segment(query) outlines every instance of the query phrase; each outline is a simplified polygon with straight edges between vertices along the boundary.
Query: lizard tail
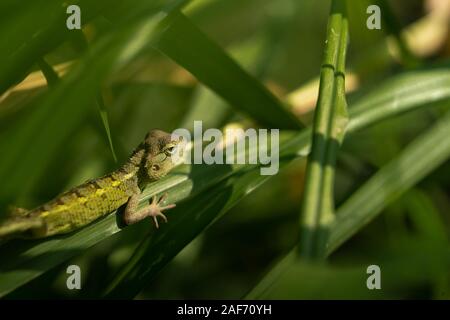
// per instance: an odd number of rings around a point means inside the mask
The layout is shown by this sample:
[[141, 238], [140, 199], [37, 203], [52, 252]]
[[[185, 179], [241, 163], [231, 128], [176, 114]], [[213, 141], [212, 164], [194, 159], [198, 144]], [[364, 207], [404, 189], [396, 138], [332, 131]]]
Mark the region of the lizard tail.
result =
[[5, 238], [13, 238], [21, 235], [30, 230], [43, 227], [44, 223], [42, 219], [38, 217], [16, 216], [7, 219], [0, 224], [0, 239]]

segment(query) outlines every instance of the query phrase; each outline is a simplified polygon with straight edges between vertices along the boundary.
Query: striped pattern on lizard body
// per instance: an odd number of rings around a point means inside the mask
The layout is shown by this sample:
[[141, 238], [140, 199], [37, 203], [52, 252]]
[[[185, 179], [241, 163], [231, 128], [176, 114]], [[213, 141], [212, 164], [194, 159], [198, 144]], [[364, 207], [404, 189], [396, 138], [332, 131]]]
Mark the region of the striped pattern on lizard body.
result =
[[23, 210], [19, 213], [15, 213], [0, 226], [0, 238], [40, 238], [69, 232], [78, 229], [126, 204], [124, 221], [129, 224], [137, 222], [148, 216], [152, 217], [158, 227], [156, 217], [167, 218], [162, 214], [162, 210], [173, 208], [174, 204], [163, 207], [158, 206], [164, 199], [154, 200], [147, 208], [137, 210], [141, 188], [148, 183], [159, 179], [174, 167], [174, 163], [171, 158], [175, 153], [183, 152], [176, 147], [181, 140], [173, 140], [171, 135], [159, 130], [152, 130], [134, 152], [126, 163], [119, 169], [102, 177], [89, 181], [58, 196], [54, 199], [30, 211]]
[[85, 183], [59, 196], [55, 199], [29, 212], [28, 216], [33, 217], [40, 217], [43, 221], [43, 228], [32, 229], [32, 237], [50, 236], [55, 234], [68, 232], [83, 226], [115, 210], [126, 203], [131, 196], [137, 192], [138, 184], [138, 180], [135, 172], [127, 173], [119, 170], [105, 176]]

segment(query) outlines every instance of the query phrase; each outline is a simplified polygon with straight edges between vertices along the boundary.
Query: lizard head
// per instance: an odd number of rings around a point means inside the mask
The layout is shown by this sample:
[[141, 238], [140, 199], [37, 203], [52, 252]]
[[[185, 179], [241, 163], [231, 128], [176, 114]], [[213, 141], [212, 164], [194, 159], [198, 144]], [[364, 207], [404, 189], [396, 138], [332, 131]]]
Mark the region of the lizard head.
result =
[[144, 141], [144, 148], [146, 149], [145, 160], [145, 170], [148, 176], [152, 180], [156, 180], [167, 174], [176, 164], [176, 158], [181, 156], [183, 151], [180, 145], [182, 139], [160, 130], [154, 129], [147, 134]]

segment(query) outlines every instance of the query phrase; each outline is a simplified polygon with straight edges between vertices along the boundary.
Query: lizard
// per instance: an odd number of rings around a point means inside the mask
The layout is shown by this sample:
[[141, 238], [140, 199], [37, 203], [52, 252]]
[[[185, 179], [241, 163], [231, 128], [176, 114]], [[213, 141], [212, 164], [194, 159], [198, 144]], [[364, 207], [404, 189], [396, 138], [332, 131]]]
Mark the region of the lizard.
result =
[[150, 131], [124, 164], [116, 170], [99, 178], [88, 181], [61, 194], [52, 200], [32, 210], [28, 210], [20, 208], [15, 209], [5, 221], [0, 223], [0, 238], [29, 238], [33, 239], [68, 233], [78, 229], [100, 218], [125, 205], [123, 217], [123, 222], [127, 225], [133, 224], [147, 217], [152, 217], [155, 225], [159, 229], [158, 216], [167, 223], [167, 217], [161, 212], [175, 207], [175, 203], [163, 206], [167, 193], [160, 197], [153, 196], [148, 205], [138, 211], [138, 204], [142, 190], [149, 183], [157, 180], [166, 175], [176, 164], [174, 160], [174, 155], [182, 155], [181, 138], [174, 137], [170, 134], [160, 130], [155, 129]]

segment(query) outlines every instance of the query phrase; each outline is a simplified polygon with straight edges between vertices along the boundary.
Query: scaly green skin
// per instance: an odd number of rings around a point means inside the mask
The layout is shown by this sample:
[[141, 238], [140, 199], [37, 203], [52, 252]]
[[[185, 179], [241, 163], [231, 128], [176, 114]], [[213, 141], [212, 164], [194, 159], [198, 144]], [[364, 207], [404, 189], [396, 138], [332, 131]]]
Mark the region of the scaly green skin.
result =
[[107, 175], [87, 182], [64, 193], [38, 208], [28, 211], [21, 209], [3, 223], [0, 227], [0, 237], [15, 238], [39, 238], [66, 233], [78, 229], [126, 204], [124, 217], [125, 223], [130, 224], [137, 222], [148, 216], [152, 217], [158, 227], [156, 216], [166, 219], [160, 211], [171, 208], [175, 205], [160, 207], [162, 200], [158, 201], [154, 199], [152, 205], [138, 211], [137, 206], [141, 189], [148, 183], [157, 180], [166, 174], [174, 165], [171, 157], [176, 149], [180, 140], [172, 140], [171, 135], [159, 130], [152, 130], [134, 152], [128, 161], [119, 169]]

